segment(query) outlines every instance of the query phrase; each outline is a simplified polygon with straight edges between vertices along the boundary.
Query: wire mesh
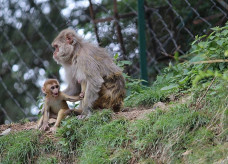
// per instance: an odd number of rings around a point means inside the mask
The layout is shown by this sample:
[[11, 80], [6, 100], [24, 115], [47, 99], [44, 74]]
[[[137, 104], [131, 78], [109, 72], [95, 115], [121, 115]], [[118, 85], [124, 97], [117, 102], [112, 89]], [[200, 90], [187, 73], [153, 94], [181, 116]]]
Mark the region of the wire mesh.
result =
[[[40, 88], [45, 78], [51, 77], [60, 79], [60, 75], [59, 70], [60, 66], [56, 64], [52, 58], [53, 49], [51, 45], [52, 40], [62, 29], [70, 27], [73, 28], [86, 39], [108, 49], [111, 55], [119, 54], [119, 60], [128, 60], [132, 62], [132, 65], [127, 67], [127, 72], [133, 77], [139, 77], [139, 47], [137, 27], [137, 5], [136, 1], [124, 0], [115, 0], [111, 1], [103, 0], [67, 0], [63, 1], [55, 0], [37, 0], [33, 1], [27, 0], [22, 1], [10, 0], [0, 0], [1, 4], [0, 9], [0, 38], [1, 42], [0, 47], [0, 96], [1, 100], [0, 105], [0, 109], [4, 114], [7, 121], [16, 121], [22, 118], [33, 116], [36, 112], [36, 102], [40, 92]], [[184, 0], [155, 0], [153, 1], [147, 0], [145, 4], [146, 37], [147, 45], [147, 65], [150, 81], [153, 81], [156, 74], [160, 73], [162, 68], [174, 58], [174, 54], [184, 55], [190, 48], [190, 44], [194, 39], [195, 35], [209, 34], [211, 27], [224, 25], [228, 18], [227, 13], [227, 1], [223, 0], [196, 1]]]

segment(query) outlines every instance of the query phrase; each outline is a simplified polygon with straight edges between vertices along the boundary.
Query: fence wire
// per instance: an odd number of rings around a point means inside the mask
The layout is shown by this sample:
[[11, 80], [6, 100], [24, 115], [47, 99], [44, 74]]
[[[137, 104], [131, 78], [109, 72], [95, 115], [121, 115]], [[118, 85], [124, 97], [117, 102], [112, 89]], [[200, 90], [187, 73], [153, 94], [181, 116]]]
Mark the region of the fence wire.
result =
[[[37, 109], [36, 103], [40, 92], [40, 88], [45, 79], [50, 77], [60, 79], [61, 75], [59, 70], [60, 66], [56, 64], [52, 58], [53, 49], [50, 44], [54, 38], [62, 29], [70, 27], [76, 30], [78, 34], [83, 36], [84, 38], [101, 46], [107, 48], [111, 55], [119, 54], [119, 60], [128, 60], [132, 62], [132, 65], [128, 66], [126, 70], [132, 77], [139, 77], [139, 47], [137, 27], [137, 1], [123, 0], [115, 0], [111, 1], [99, 0], [67, 0], [63, 1], [55, 0], [37, 0], [33, 1], [29, 0], [18, 1], [12, 0], [0, 0], [1, 4], [0, 9], [0, 68], [0, 96], [1, 100], [0, 105], [0, 110], [7, 120], [11, 122], [20, 120], [21, 118], [35, 116]], [[196, 35], [210, 34], [210, 27], [224, 25], [227, 20], [228, 4], [227, 0], [210, 0], [206, 1], [202, 0], [195, 1], [187, 0], [146, 0], [144, 6], [145, 10], [147, 58], [147, 65], [150, 81], [153, 81], [156, 74], [160, 73], [162, 68], [174, 58], [174, 54], [183, 55], [190, 49], [190, 44]]]

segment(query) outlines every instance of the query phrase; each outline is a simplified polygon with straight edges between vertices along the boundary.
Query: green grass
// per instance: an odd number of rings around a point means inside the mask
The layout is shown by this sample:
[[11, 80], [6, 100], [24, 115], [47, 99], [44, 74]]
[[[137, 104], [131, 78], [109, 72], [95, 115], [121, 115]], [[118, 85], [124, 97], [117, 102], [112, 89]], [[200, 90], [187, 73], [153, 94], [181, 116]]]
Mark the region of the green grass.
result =
[[228, 121], [228, 103], [227, 99], [228, 91], [224, 90], [224, 86], [228, 86], [228, 82], [217, 78], [200, 103], [200, 107], [196, 108], [196, 102], [200, 96], [202, 97], [210, 84], [210, 81], [191, 88], [191, 99], [185, 103], [174, 102], [170, 102], [170, 107], [162, 110], [158, 109], [148, 114], [146, 118], [139, 120], [129, 121], [124, 118], [112, 119], [112, 114], [111, 110], [96, 111], [89, 119], [82, 120], [72, 117], [65, 119], [57, 133], [61, 140], [56, 144], [49, 139], [43, 143], [39, 143], [40, 132], [36, 131], [27, 131], [15, 133], [0, 137], [0, 145], [1, 163], [12, 163], [12, 158], [17, 163], [56, 163], [70, 161], [77, 161], [77, 163], [86, 164], [118, 163], [122, 164], [134, 162], [149, 164], [150, 163], [214, 163], [220, 161], [225, 161], [228, 153], [226, 148], [227, 144], [226, 142], [228, 133], [227, 129]]
[[[110, 111], [103, 111], [95, 114], [88, 121], [76, 120], [71, 118], [65, 121], [67, 122], [59, 132], [66, 139], [63, 141], [72, 145], [76, 143], [76, 147], [67, 150], [76, 152], [79, 163], [127, 163], [134, 159], [135, 161], [147, 163], [162, 162], [183, 163], [184, 160], [191, 163], [199, 162], [202, 160], [206, 162], [212, 163], [226, 158], [227, 152], [222, 143], [225, 143], [227, 124], [227, 108], [228, 102], [225, 101], [228, 94], [228, 90], [226, 93], [218, 87], [216, 91], [216, 89], [209, 90], [205, 98], [207, 101], [201, 109], [196, 109], [194, 105], [194, 98], [185, 104], [179, 104], [177, 103], [167, 110], [157, 110], [149, 114], [146, 119], [138, 120], [133, 122], [123, 119], [112, 120]], [[215, 92], [221, 96], [216, 99], [209, 93]], [[190, 151], [191, 153], [183, 155], [186, 151]], [[67, 121], [72, 121], [70, 126], [66, 127], [70, 123]], [[69, 131], [69, 127], [76, 127], [74, 128], [70, 128], [70, 133]], [[222, 84], [218, 82], [217, 86]], [[65, 135], [69, 133], [72, 135]], [[203, 156], [197, 154], [199, 154], [205, 155]]]
[[[40, 133], [36, 131], [28, 131], [15, 133], [0, 137], [0, 163], [57, 163], [69, 161], [84, 164], [88, 164], [141, 163], [145, 164], [158, 163], [227, 163], [228, 149], [227, 151], [228, 121], [228, 63], [200, 64], [192, 64], [191, 62], [206, 60], [227, 59], [228, 33], [228, 23], [226, 26], [221, 28], [214, 28], [215, 31], [208, 36], [198, 37], [196, 41], [192, 44], [192, 49], [189, 55], [184, 56], [191, 61], [172, 65], [170, 64], [150, 87], [144, 87], [140, 85], [140, 80], [134, 80], [128, 77], [130, 80], [127, 84], [130, 93], [125, 100], [125, 106], [134, 107], [142, 106], [151, 107], [158, 101], [166, 102], [167, 106], [165, 109], [157, 109], [149, 114], [146, 118], [131, 121], [121, 118], [114, 120], [112, 118], [112, 112], [109, 110], [98, 111], [92, 115], [89, 119], [79, 120], [75, 117], [71, 117], [64, 120], [57, 134], [61, 139], [58, 144], [48, 140], [41, 144], [38, 142]], [[179, 99], [183, 94], [191, 98], [185, 102], [176, 101], [172, 102], [169, 98], [170, 94]]]
[[32, 159], [38, 152], [38, 140], [39, 132], [35, 131], [22, 131], [24, 132], [20, 132], [12, 134], [5, 136], [0, 137], [0, 150], [1, 158], [0, 162], [3, 163], [29, 163], [34, 159]]
[[[127, 135], [127, 131], [128, 121], [121, 119], [116, 120], [112, 121], [111, 116], [112, 114], [110, 110], [103, 110], [105, 111], [95, 113], [91, 118], [86, 121], [80, 120], [74, 119], [76, 118], [71, 118], [67, 120], [63, 123], [63, 127], [58, 131], [61, 136], [65, 137], [65, 139], [61, 141], [61, 145], [65, 145], [65, 150], [70, 151], [76, 151], [78, 155], [78, 160], [82, 163], [94, 163], [92, 164], [101, 163], [106, 163], [111, 161], [115, 161], [127, 160], [122, 156], [128, 156], [127, 151], [118, 151], [114, 152], [115, 148], [121, 149], [126, 143], [129, 139]], [[114, 155], [111, 160], [110, 155]], [[70, 126], [68, 125], [70, 121]]]
[[51, 157], [44, 156], [40, 156], [37, 160], [37, 164], [58, 164], [58, 161], [56, 157], [55, 156]]
[[[111, 120], [111, 112], [107, 110], [96, 113], [87, 121], [78, 120], [70, 118], [63, 123], [63, 127], [58, 134], [64, 138], [64, 142], [68, 147], [68, 152], [71, 151], [75, 152], [79, 163], [130, 163], [131, 161], [143, 163], [155, 163], [159, 162], [168, 163], [212, 163], [224, 160], [227, 156], [227, 152], [224, 145], [227, 137], [228, 113], [227, 109], [228, 103], [227, 99], [228, 91], [224, 90], [224, 86], [228, 86], [228, 82], [222, 79], [216, 79], [213, 85], [207, 90], [211, 82], [209, 77], [209, 81], [205, 81], [200, 85], [191, 87], [185, 90], [185, 94], [191, 93], [191, 99], [184, 103], [170, 102], [171, 106], [165, 110], [156, 109], [156, 111], [152, 112], [144, 119], [131, 122], [124, 119]], [[152, 88], [148, 89], [142, 88], [142, 90], [136, 93], [143, 97], [131, 97], [128, 101], [134, 102], [133, 106], [145, 103], [148, 105], [157, 101], [166, 100], [167, 95], [184, 91], [184, 89], [171, 90], [167, 89], [173, 87], [168, 87], [160, 93], [156, 92], [152, 92]], [[154, 88], [158, 90], [165, 87], [165, 85], [157, 83]], [[204, 95], [200, 103], [200, 107], [196, 107], [196, 101]], [[76, 145], [71, 148], [69, 145]]]

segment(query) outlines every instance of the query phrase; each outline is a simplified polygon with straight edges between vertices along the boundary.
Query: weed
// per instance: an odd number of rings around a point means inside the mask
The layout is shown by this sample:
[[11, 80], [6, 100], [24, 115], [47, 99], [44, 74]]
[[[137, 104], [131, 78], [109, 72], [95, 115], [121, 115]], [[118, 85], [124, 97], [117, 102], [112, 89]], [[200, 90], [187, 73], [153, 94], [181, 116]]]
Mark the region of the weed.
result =
[[58, 164], [58, 159], [57, 161], [56, 157], [53, 156], [51, 157], [42, 156], [38, 158], [37, 163], [38, 164]]
[[2, 136], [0, 139], [0, 145], [1, 163], [12, 163], [12, 159], [15, 163], [29, 163], [34, 159], [32, 159], [38, 152], [38, 138], [39, 132], [35, 131], [23, 131], [25, 132], [20, 132], [12, 134], [6, 135], [8, 136]]
[[110, 163], [116, 164], [114, 163], [123, 164], [129, 163], [129, 162], [131, 159], [133, 155], [132, 154], [130, 150], [121, 148], [122, 149], [118, 149], [113, 153], [114, 154], [110, 156]]

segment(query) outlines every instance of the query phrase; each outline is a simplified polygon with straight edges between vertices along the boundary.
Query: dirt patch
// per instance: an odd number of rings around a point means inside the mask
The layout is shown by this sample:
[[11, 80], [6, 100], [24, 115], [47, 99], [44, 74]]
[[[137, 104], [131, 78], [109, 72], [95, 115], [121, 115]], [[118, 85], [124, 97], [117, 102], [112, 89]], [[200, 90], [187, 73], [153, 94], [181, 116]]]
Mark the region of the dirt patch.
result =
[[113, 115], [114, 120], [115, 119], [120, 118], [126, 118], [128, 120], [132, 121], [136, 120], [143, 119], [150, 113], [154, 111], [158, 108], [164, 110], [168, 107], [167, 106], [165, 103], [159, 102], [157, 103], [155, 103], [152, 108], [139, 107], [135, 108], [125, 108], [120, 112], [116, 114]]
[[125, 119], [130, 120], [132, 121], [145, 118], [145, 116], [155, 110], [153, 109], [145, 109], [145, 108], [140, 110], [136, 109], [134, 111], [134, 109], [130, 111], [118, 112], [120, 113], [113, 114], [113, 118], [115, 119], [122, 118], [127, 118]]
[[[123, 111], [115, 114], [113, 114], [113, 119], [124, 118], [125, 118], [128, 120], [132, 121], [140, 119], [144, 119], [146, 116], [148, 114], [152, 112], [157, 108], [165, 108], [165, 104], [160, 102], [154, 104], [153, 108], [146, 108], [142, 107], [132, 108], [124, 108]], [[21, 131], [27, 130], [36, 129], [36, 126], [37, 122], [29, 122], [25, 123], [14, 123], [6, 125], [0, 125], [0, 134], [5, 131], [7, 130], [10, 131], [9, 133]], [[44, 137], [53, 138], [55, 138], [51, 131], [47, 131], [43, 133], [42, 133]], [[55, 119], [50, 119], [49, 123], [50, 127], [54, 125]]]
[[10, 127], [12, 133], [13, 132], [26, 130], [35, 129], [36, 127], [36, 122], [28, 122], [26, 123], [21, 124], [23, 123], [14, 123], [5, 125], [1, 125], [0, 128], [0, 134], [7, 129], [9, 129]]

